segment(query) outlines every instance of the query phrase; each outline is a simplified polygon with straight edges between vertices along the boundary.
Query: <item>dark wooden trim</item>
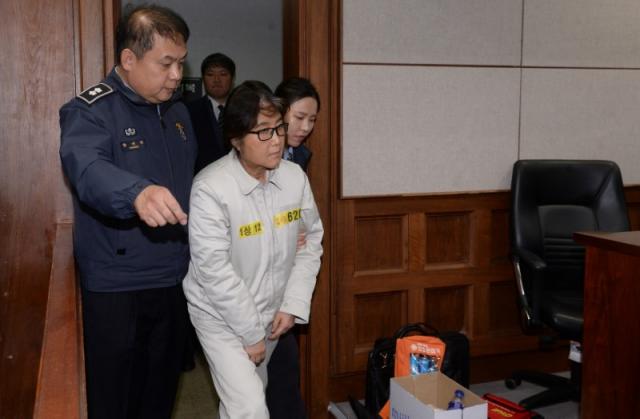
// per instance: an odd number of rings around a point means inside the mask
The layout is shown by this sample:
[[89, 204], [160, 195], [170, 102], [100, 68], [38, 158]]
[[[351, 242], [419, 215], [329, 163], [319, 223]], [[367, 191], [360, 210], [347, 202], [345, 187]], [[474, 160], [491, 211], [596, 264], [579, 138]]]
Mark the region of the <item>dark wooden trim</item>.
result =
[[103, 54], [104, 58], [104, 63], [103, 72], [105, 76], [115, 64], [117, 60], [115, 48], [115, 40], [117, 23], [121, 13], [121, 2], [113, 0], [103, 0], [103, 23], [105, 32], [103, 46], [104, 44], [104, 50]]
[[61, 224], [57, 226], [54, 245], [42, 347], [33, 418], [51, 419], [56, 418], [65, 419], [86, 418], [86, 404], [83, 343], [82, 336], [82, 321], [79, 292], [76, 281], [73, 253], [72, 224]]
[[285, 77], [297, 75], [310, 78], [318, 90], [322, 101], [321, 115], [307, 144], [313, 152], [308, 171], [313, 192], [324, 224], [325, 234], [323, 243], [324, 255], [313, 298], [310, 324], [301, 335], [302, 381], [303, 392], [311, 418], [325, 418], [330, 397], [330, 377], [332, 345], [332, 314], [335, 310], [331, 285], [333, 274], [333, 265], [337, 202], [337, 152], [340, 113], [337, 93], [339, 89], [339, 63], [340, 31], [340, 0], [319, 1], [303, 0], [284, 0], [284, 69]]
[[331, 336], [332, 305], [333, 303], [331, 286], [333, 274], [335, 217], [337, 194], [336, 166], [334, 160], [336, 154], [339, 114], [339, 102], [335, 94], [336, 90], [337, 48], [339, 44], [339, 26], [338, 13], [340, 0], [328, 1], [304, 1], [305, 17], [300, 38], [304, 51], [300, 57], [301, 75], [309, 77], [316, 86], [322, 99], [321, 115], [309, 140], [309, 146], [314, 154], [309, 167], [309, 175], [316, 200], [325, 228], [323, 263], [315, 289], [310, 326], [310, 342], [308, 355], [309, 375], [312, 379], [307, 387], [307, 403], [311, 418], [320, 418], [327, 417], [327, 408], [329, 400], [332, 345]]
[[88, 87], [100, 81], [103, 77], [105, 73], [105, 38], [113, 33], [105, 25], [104, 16], [104, 9], [106, 4], [112, 2], [108, 0], [76, 0], [75, 4], [77, 9], [75, 15], [77, 28], [75, 36], [76, 41], [77, 53], [79, 58], [76, 76], [77, 86], [78, 93]]
[[283, 7], [283, 79], [299, 75], [300, 69], [307, 67], [304, 61], [302, 61], [305, 57], [301, 55], [301, 45], [305, 45], [306, 41], [306, 36], [300, 29], [305, 26], [305, 20], [306, 2], [295, 0], [284, 0], [282, 5]]

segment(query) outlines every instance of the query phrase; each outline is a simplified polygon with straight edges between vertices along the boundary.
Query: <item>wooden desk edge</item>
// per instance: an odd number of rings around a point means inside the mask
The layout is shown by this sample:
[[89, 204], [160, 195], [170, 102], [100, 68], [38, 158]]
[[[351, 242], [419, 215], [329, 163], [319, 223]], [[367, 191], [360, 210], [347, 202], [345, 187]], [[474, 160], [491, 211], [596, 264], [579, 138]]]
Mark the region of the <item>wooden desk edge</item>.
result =
[[600, 248], [604, 250], [613, 251], [634, 256], [640, 256], [640, 231], [626, 231], [624, 232], [576, 232], [573, 236], [575, 241], [580, 244], [587, 246], [591, 246]]

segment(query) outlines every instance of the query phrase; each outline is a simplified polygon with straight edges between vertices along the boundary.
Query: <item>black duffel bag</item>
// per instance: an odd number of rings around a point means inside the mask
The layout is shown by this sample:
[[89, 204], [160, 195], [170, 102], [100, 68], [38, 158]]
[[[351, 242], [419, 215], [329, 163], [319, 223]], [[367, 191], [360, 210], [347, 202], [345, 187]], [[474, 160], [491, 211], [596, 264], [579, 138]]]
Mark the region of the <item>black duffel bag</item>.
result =
[[445, 344], [445, 353], [442, 365], [441, 372], [465, 387], [469, 387], [469, 342], [467, 336], [459, 332], [439, 332], [434, 328], [424, 323], [410, 323], [398, 329], [392, 338], [380, 338], [375, 341], [373, 349], [369, 352], [366, 374], [365, 408], [376, 419], [379, 411], [389, 399], [390, 378], [394, 376], [396, 340], [409, 335], [425, 335], [439, 337]]

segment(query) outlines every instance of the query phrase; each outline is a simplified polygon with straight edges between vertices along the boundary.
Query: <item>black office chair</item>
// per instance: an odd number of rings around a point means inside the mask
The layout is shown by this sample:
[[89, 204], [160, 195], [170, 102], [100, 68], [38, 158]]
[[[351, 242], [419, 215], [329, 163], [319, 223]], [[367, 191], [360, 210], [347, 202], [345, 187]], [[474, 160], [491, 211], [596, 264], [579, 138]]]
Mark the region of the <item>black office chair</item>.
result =
[[[573, 241], [573, 233], [579, 231], [624, 231], [630, 229], [620, 170], [614, 162], [587, 160], [520, 160], [514, 164], [511, 189], [511, 219], [510, 228], [513, 262], [515, 273], [522, 327], [526, 334], [540, 334], [552, 330], [558, 338], [581, 341], [583, 322], [583, 298], [584, 248]], [[523, 380], [547, 387], [545, 391], [520, 401], [521, 405], [529, 409], [571, 400], [580, 401], [580, 364], [571, 361], [571, 378], [532, 371], [517, 371], [504, 381], [508, 388], [515, 388]]]

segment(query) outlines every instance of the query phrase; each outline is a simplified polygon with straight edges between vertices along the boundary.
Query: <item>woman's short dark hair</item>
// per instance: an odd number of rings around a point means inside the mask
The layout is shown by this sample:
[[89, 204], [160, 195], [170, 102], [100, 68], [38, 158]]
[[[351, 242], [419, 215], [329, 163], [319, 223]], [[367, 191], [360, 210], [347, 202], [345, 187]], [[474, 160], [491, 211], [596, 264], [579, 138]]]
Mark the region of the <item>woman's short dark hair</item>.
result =
[[266, 84], [260, 81], [254, 81], [250, 80], [244, 82], [233, 89], [230, 94], [226, 102], [224, 113], [224, 121], [223, 128], [225, 141], [229, 142], [233, 139], [243, 137], [256, 126], [259, 114], [262, 112], [283, 114], [284, 108], [282, 100], [274, 94]]
[[134, 8], [132, 4], [127, 4], [123, 16], [119, 22], [116, 34], [117, 61], [120, 62], [120, 56], [123, 50], [128, 48], [133, 51], [137, 58], [141, 58], [145, 53], [153, 48], [153, 39], [155, 33], [164, 38], [170, 38], [175, 42], [179, 42], [179, 36], [186, 43], [190, 35], [188, 26], [182, 17], [171, 9], [156, 5], [141, 5]]
[[308, 97], [315, 99], [317, 103], [318, 111], [320, 110], [320, 97], [315, 87], [308, 79], [299, 77], [292, 77], [281, 82], [275, 89], [275, 95], [282, 98], [285, 102], [287, 109], [295, 102], [301, 99]]
[[204, 76], [207, 70], [212, 67], [221, 67], [227, 70], [231, 75], [234, 79], [236, 69], [234, 61], [226, 55], [222, 53], [217, 52], [207, 56], [201, 63], [201, 74]]

